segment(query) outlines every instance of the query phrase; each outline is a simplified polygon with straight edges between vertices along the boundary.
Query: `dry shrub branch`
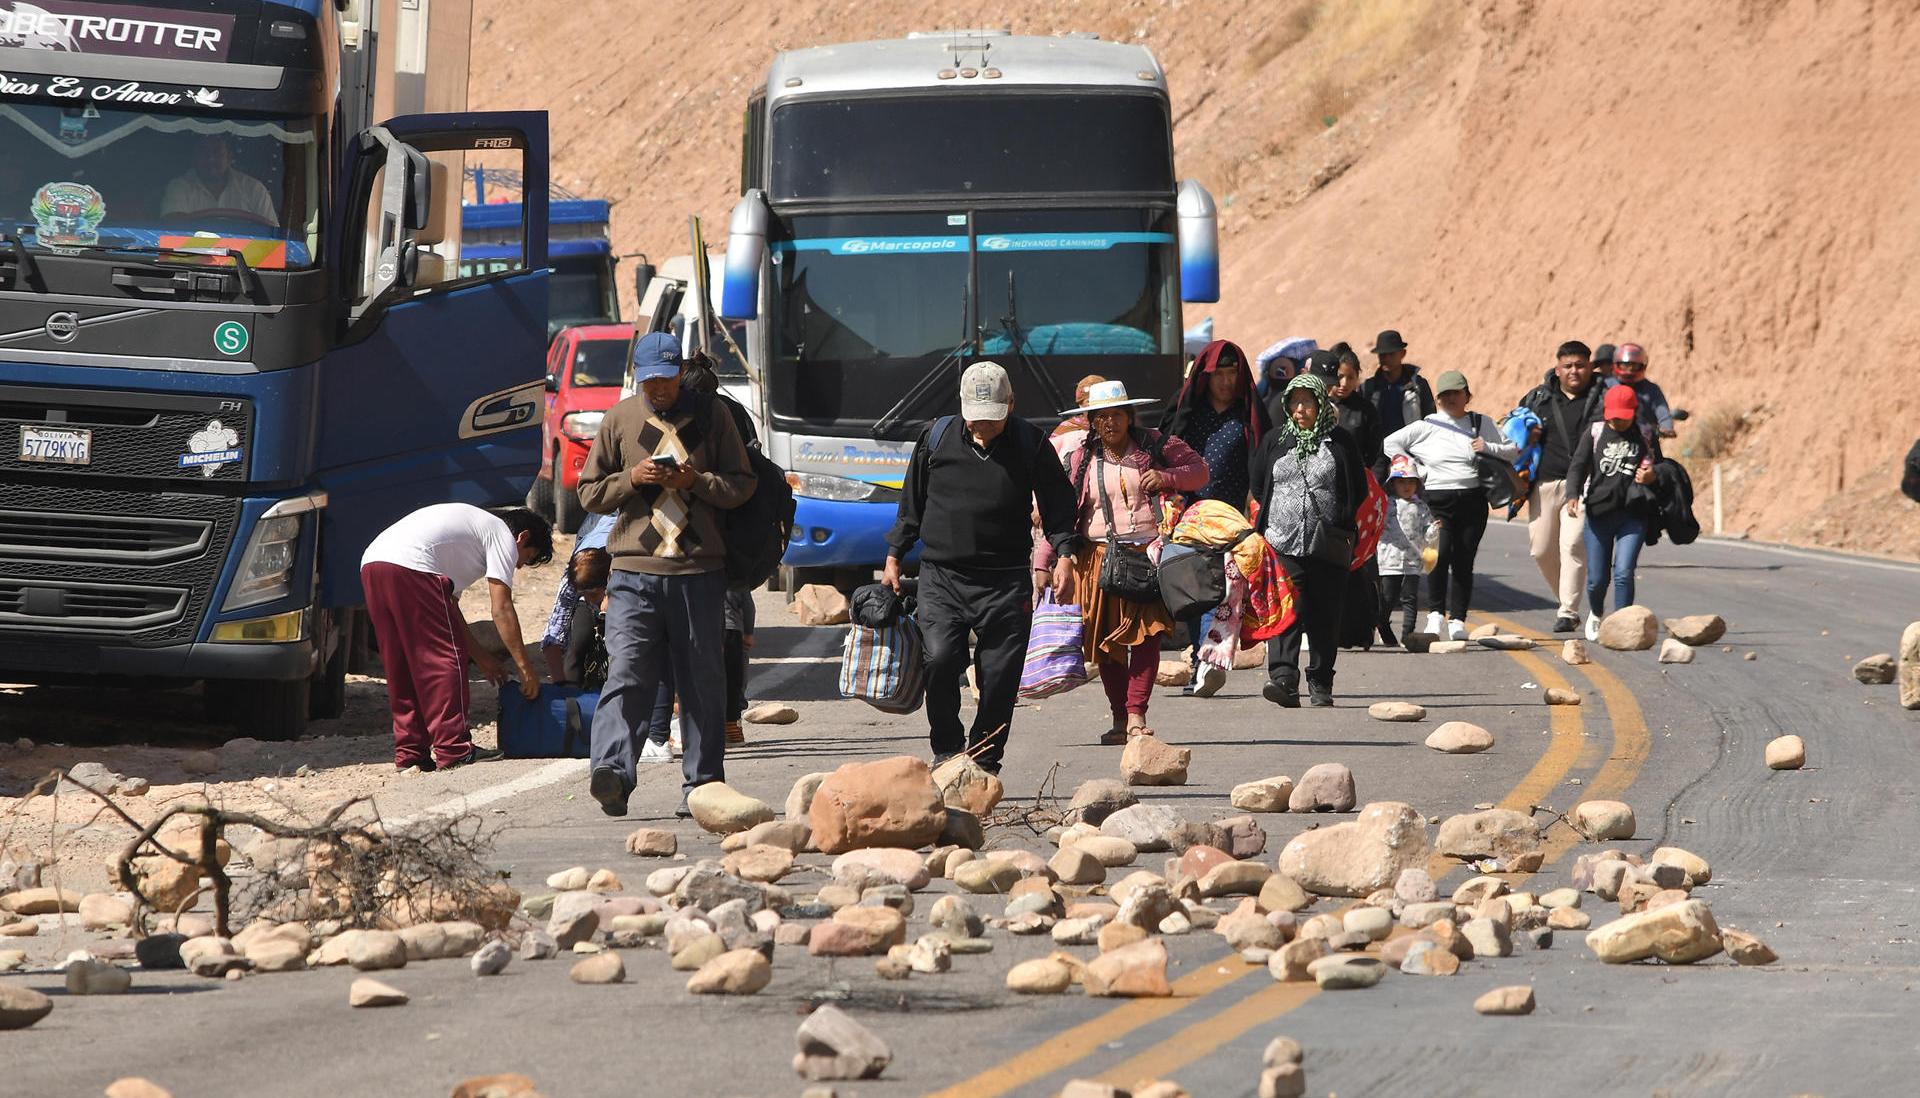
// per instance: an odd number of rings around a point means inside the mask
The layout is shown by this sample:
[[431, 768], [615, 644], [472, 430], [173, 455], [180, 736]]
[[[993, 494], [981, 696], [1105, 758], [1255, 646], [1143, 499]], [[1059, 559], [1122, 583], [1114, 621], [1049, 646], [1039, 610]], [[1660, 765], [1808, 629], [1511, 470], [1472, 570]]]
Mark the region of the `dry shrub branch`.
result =
[[[503, 928], [519, 899], [486, 864], [494, 833], [472, 814], [430, 817], [392, 828], [384, 822], [372, 797], [360, 794], [338, 803], [317, 820], [272, 817], [197, 800], [175, 801], [145, 824], [131, 816], [108, 795], [56, 769], [34, 787], [28, 797], [55, 794], [64, 781], [99, 800], [102, 814], [116, 817], [135, 834], [111, 861], [114, 881], [133, 895], [141, 909], [170, 915], [192, 908], [204, 888], [211, 889], [217, 934], [229, 936], [237, 918], [267, 917], [278, 921], [331, 922], [341, 927], [394, 928], [426, 921], [468, 919], [493, 929]], [[228, 834], [232, 828], [251, 828], [256, 834], [247, 849], [254, 870], [237, 878], [227, 869], [234, 845]]]

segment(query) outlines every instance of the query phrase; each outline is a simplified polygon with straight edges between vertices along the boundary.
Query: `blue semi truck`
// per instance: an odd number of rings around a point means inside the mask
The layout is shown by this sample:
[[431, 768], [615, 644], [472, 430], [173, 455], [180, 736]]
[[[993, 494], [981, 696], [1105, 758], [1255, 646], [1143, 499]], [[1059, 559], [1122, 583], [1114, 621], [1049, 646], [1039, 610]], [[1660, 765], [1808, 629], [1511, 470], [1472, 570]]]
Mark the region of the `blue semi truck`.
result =
[[[310, 718], [340, 714], [347, 666], [364, 631], [357, 564], [366, 544], [393, 519], [431, 501], [501, 504], [522, 499], [538, 457], [548, 306], [546, 114], [538, 112], [465, 113], [468, 5], [387, 0], [0, 1], [0, 515], [0, 682], [204, 686], [209, 716], [257, 738], [292, 738]], [[458, 271], [460, 179], [468, 156], [515, 165], [527, 181], [517, 258], [478, 275]]]
[[[609, 234], [610, 201], [578, 197], [551, 187], [548, 200], [549, 308], [549, 337], [567, 326], [616, 323], [620, 320], [615, 258]], [[467, 172], [469, 202], [462, 207], [461, 273], [475, 276], [514, 266], [521, 258], [520, 234], [524, 216], [519, 190], [524, 183], [518, 173], [471, 166]]]

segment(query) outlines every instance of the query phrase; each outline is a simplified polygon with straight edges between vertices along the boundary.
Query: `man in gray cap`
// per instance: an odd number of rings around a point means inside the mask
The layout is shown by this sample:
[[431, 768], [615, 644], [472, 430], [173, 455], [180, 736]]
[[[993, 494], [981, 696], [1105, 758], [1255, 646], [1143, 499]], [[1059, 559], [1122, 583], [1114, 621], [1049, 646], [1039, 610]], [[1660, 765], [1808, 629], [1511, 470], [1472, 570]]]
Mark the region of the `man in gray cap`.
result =
[[[960, 416], [935, 419], [919, 437], [903, 482], [882, 581], [899, 591], [902, 583], [902, 563], [917, 544], [922, 547], [917, 620], [923, 636], [928, 674], [926, 705], [935, 764], [964, 751], [989, 772], [998, 772], [1011, 722], [1031, 621], [1031, 513], [1037, 503], [1043, 531], [1058, 555], [1053, 578], [1057, 598], [1072, 579], [1070, 560], [1076, 547], [1074, 489], [1043, 431], [1013, 414], [1013, 391], [1007, 372], [994, 362], [978, 362], [965, 370], [960, 383]], [[969, 662], [968, 633], [976, 637], [979, 702], [971, 729], [963, 736], [959, 715], [960, 681]]]
[[[607, 591], [605, 635], [609, 667], [592, 728], [592, 766], [588, 790], [607, 815], [625, 816], [635, 782], [635, 753], [648, 728], [662, 674], [670, 663], [682, 716], [684, 791], [724, 778], [724, 605], [727, 591], [721, 511], [736, 508], [750, 498], [758, 484], [738, 428], [722, 403], [682, 385], [682, 349], [670, 333], [650, 333], [637, 340], [632, 357], [634, 382], [642, 390], [608, 410], [581, 471], [578, 493], [587, 511], [615, 515], [606, 546], [612, 562]], [[683, 795], [678, 815], [689, 815]]]

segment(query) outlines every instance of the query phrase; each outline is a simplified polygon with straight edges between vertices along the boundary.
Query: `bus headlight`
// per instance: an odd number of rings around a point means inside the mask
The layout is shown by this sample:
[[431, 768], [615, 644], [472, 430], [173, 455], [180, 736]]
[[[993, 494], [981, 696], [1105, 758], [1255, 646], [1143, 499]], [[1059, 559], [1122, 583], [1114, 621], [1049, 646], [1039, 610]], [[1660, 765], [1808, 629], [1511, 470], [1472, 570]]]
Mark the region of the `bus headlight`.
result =
[[222, 609], [228, 611], [260, 604], [284, 597], [290, 593], [293, 569], [297, 558], [302, 516], [297, 514], [265, 518], [255, 526]]
[[562, 420], [561, 425], [562, 432], [578, 441], [589, 442], [594, 439], [604, 419], [605, 411], [584, 411], [567, 414]]
[[787, 472], [786, 479], [796, 495], [836, 502], [857, 502], [873, 499], [879, 486], [871, 483], [832, 475], [804, 472]]

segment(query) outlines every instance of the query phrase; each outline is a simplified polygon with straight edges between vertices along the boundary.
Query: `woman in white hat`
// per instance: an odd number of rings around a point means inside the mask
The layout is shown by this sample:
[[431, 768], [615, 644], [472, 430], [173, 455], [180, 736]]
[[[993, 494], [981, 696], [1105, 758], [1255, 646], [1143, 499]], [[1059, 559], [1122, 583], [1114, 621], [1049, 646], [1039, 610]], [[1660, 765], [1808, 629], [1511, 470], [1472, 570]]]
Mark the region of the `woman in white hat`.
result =
[[[1076, 489], [1077, 511], [1076, 531], [1087, 540], [1075, 560], [1074, 600], [1082, 609], [1087, 659], [1096, 664], [1111, 707], [1112, 727], [1100, 738], [1103, 744], [1124, 744], [1130, 736], [1148, 732], [1146, 712], [1159, 660], [1159, 637], [1172, 629], [1171, 617], [1157, 597], [1147, 602], [1120, 597], [1103, 590], [1100, 579], [1109, 546], [1143, 548], [1156, 558], [1160, 533], [1157, 501], [1162, 496], [1199, 490], [1210, 477], [1203, 459], [1179, 438], [1138, 426], [1134, 409], [1153, 401], [1129, 397], [1122, 381], [1104, 381], [1091, 385], [1084, 405], [1065, 414], [1086, 414], [1090, 429], [1056, 436], [1052, 441]], [[1036, 595], [1049, 584], [1054, 552], [1044, 541], [1037, 544], [1033, 563]]]

